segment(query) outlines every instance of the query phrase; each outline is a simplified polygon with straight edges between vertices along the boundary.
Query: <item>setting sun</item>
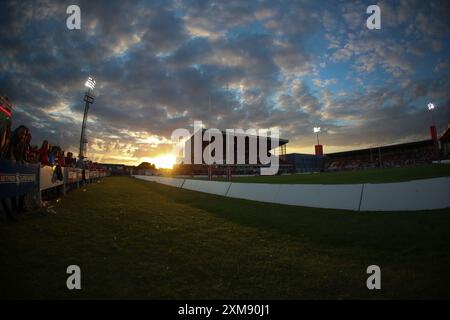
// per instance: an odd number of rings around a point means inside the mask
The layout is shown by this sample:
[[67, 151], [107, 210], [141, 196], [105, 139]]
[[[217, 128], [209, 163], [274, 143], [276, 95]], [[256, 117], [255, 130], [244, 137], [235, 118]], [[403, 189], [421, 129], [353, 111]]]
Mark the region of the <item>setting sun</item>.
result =
[[172, 169], [173, 166], [176, 162], [176, 157], [170, 154], [166, 154], [161, 156], [153, 157], [146, 157], [141, 160], [155, 164], [156, 168], [161, 168]]

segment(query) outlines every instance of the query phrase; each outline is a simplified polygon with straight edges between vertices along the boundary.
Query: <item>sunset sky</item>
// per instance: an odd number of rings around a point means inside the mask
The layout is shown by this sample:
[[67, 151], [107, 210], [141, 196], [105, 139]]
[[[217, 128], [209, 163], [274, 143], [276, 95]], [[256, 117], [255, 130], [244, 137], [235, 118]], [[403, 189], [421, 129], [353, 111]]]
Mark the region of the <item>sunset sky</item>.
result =
[[[449, 1], [262, 1], [71, 1], [0, 1], [0, 93], [8, 95], [14, 107], [13, 128], [22, 123], [32, 129], [33, 143], [40, 145], [43, 139], [77, 154], [83, 113], [84, 82], [89, 75], [97, 79], [96, 98], [89, 115], [88, 158], [102, 162], [132, 164], [149, 161], [165, 167], [171, 162], [171, 132], [177, 128], [191, 128], [194, 120], [202, 120], [206, 128], [261, 128], [280, 127], [282, 137], [290, 140], [286, 151], [313, 153], [315, 141], [313, 126], [322, 126], [321, 140], [325, 153], [428, 138], [431, 118], [426, 106], [430, 100], [437, 106], [435, 115], [439, 134], [450, 121], [450, 35]], [[381, 9], [381, 30], [366, 29], [366, 7], [377, 3]], [[81, 30], [68, 30], [66, 8], [73, 3], [81, 7]]]

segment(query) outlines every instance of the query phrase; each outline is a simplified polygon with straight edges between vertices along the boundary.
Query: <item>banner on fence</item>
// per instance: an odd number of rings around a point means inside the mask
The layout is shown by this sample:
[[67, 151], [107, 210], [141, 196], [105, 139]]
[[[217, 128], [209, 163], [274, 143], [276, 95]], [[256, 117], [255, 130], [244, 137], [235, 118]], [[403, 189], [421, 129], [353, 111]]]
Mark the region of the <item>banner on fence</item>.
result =
[[37, 171], [40, 166], [32, 164], [22, 165], [18, 164], [8, 161], [0, 160], [0, 197], [2, 198], [15, 196], [24, 194], [32, 192], [37, 183], [36, 176]]
[[[83, 172], [86, 180], [90, 179], [96, 179], [107, 176], [106, 172], [95, 170], [84, 170], [76, 168], [61, 167], [55, 166], [40, 166], [40, 164], [18, 164], [12, 161], [0, 160], [0, 198], [7, 198], [25, 194], [32, 193], [38, 190], [42, 191], [50, 189], [83, 180]], [[40, 199], [40, 193], [37, 193], [38, 199]]]
[[67, 172], [67, 182], [69, 183], [73, 183], [78, 181], [81, 180], [81, 175], [82, 177], [81, 171], [82, 171], [81, 169], [71, 168], [65, 168], [65, 169]]

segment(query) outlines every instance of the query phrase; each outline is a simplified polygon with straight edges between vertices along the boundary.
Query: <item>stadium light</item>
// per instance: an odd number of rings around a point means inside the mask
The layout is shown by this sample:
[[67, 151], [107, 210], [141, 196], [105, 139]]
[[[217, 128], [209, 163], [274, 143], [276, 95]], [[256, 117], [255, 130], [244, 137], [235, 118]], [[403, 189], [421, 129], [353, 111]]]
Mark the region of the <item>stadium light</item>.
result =
[[91, 77], [88, 77], [87, 81], [85, 82], [85, 86], [92, 90], [95, 88], [96, 81]]
[[319, 132], [321, 131], [321, 127], [313, 127], [313, 132], [316, 134], [317, 138], [317, 145], [321, 144], [319, 142]]
[[91, 104], [93, 104], [95, 96], [92, 91], [95, 88], [96, 82], [92, 77], [88, 77], [87, 82], [86, 80], [85, 85], [88, 89], [84, 96], [85, 106], [83, 119], [81, 133], [79, 154], [80, 164], [84, 166], [83, 162], [86, 155], [87, 144], [87, 140], [86, 136], [87, 132], [87, 124], [88, 112]]
[[431, 102], [430, 101], [427, 105], [428, 109], [431, 113], [432, 123], [433, 126], [435, 126], [434, 114], [432, 113], [434, 113], [435, 105]]
[[430, 128], [431, 138], [434, 142], [435, 150], [435, 154], [437, 159], [439, 159], [440, 158], [439, 145], [437, 137], [437, 129], [434, 117], [434, 113], [435, 105], [431, 102], [430, 101], [427, 105], [428, 109], [430, 112], [431, 116], [432, 124]]

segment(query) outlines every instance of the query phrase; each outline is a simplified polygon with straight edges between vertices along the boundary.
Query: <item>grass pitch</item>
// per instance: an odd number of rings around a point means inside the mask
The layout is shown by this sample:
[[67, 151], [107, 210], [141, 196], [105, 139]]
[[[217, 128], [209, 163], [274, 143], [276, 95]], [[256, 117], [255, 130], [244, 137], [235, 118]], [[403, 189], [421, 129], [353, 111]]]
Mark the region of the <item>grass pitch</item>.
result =
[[[341, 184], [364, 183], [384, 183], [406, 181], [421, 179], [426, 179], [446, 176], [450, 176], [450, 165], [446, 164], [431, 164], [429, 165], [420, 165], [396, 168], [380, 168], [361, 170], [355, 170], [332, 172], [295, 174], [287, 175], [263, 176], [234, 176], [232, 180], [234, 182], [263, 183], [288, 184]], [[221, 181], [227, 180], [222, 177], [214, 177], [214, 180]], [[208, 178], [200, 178], [204, 180]]]
[[[54, 206], [55, 213], [43, 211], [31, 213], [12, 224], [0, 223], [0, 297], [5, 298], [130, 298], [177, 299], [219, 298], [230, 299], [309, 299], [328, 298], [333, 299], [356, 298], [450, 298], [450, 210], [413, 213], [360, 213], [279, 205], [225, 198], [123, 177], [112, 177], [90, 186], [84, 192], [80, 189], [69, 194]], [[69, 291], [66, 287], [66, 267], [72, 264], [80, 265], [82, 272], [82, 291]], [[381, 290], [369, 291], [366, 287], [366, 267], [374, 264], [381, 266]]]

